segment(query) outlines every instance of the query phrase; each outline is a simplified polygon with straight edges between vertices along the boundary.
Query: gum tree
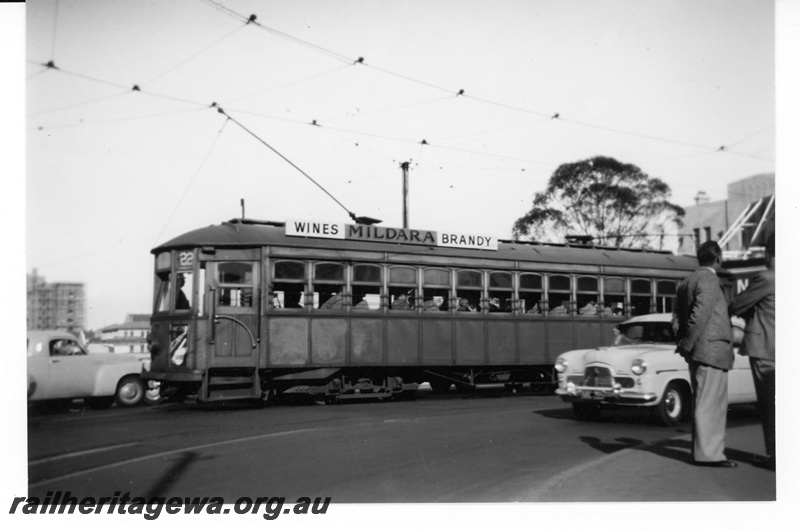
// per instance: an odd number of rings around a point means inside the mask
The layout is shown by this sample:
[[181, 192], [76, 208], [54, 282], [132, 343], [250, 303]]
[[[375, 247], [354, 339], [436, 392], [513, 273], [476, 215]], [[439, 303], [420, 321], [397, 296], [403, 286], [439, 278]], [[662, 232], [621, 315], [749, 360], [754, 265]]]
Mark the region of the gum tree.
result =
[[668, 201], [672, 192], [668, 185], [660, 179], [650, 177], [635, 165], [622, 163], [611, 157], [597, 156], [592, 158], [559, 166], [551, 176], [545, 191], [536, 193], [530, 211], [515, 221], [512, 229], [514, 238], [554, 242], [563, 242], [566, 235], [591, 236], [597, 244], [641, 248], [662, 247], [663, 236], [670, 226], [681, 227], [684, 209]]

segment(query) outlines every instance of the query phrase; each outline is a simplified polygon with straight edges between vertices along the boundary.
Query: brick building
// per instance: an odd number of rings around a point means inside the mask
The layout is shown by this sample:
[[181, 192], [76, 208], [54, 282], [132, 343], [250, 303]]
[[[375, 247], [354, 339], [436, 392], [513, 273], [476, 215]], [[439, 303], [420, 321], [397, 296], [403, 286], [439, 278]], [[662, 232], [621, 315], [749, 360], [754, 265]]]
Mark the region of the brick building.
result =
[[69, 283], [65, 282], [47, 283], [44, 277], [38, 275], [37, 269], [33, 269], [32, 273], [27, 275], [27, 329], [54, 329], [66, 331], [77, 334], [85, 327], [85, 289], [83, 283]]

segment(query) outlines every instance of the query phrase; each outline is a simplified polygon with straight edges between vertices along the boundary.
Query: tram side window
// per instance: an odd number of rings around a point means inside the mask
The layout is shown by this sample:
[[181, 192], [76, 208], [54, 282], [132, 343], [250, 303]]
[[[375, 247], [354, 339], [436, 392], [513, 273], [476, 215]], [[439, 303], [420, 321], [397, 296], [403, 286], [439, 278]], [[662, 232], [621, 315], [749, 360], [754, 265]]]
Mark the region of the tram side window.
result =
[[656, 301], [656, 312], [667, 313], [672, 313], [673, 311], [676, 297], [676, 291], [677, 285], [675, 281], [665, 280], [657, 282], [656, 290], [657, 294]]
[[514, 308], [513, 299], [513, 290], [512, 277], [511, 273], [503, 272], [489, 272], [489, 290], [488, 294], [489, 302], [489, 312], [512, 312]]
[[579, 277], [577, 280], [577, 290], [576, 303], [578, 310], [578, 315], [583, 316], [595, 316], [600, 314], [598, 279], [594, 277]]
[[624, 316], [625, 310], [625, 280], [622, 278], [605, 278], [603, 282], [603, 315]]
[[456, 309], [459, 312], [472, 312], [481, 310], [481, 301], [483, 290], [482, 273], [478, 271], [458, 271], [456, 275], [456, 297], [458, 301]]
[[571, 303], [571, 293], [572, 279], [570, 276], [558, 275], [553, 275], [548, 278], [548, 292], [549, 314], [557, 316], [566, 316], [572, 314]]
[[391, 310], [410, 310], [416, 308], [417, 298], [417, 269], [406, 267], [393, 267], [389, 269], [389, 306]]
[[219, 287], [219, 292], [218, 305], [232, 307], [252, 307], [253, 303], [253, 267], [252, 263], [237, 262], [221, 262], [217, 264], [217, 280]]
[[277, 261], [274, 266], [271, 296], [272, 308], [295, 309], [302, 309], [304, 303], [303, 296], [305, 289], [307, 276], [305, 263], [293, 261]]
[[449, 307], [450, 285], [450, 274], [448, 270], [440, 269], [428, 269], [423, 271], [423, 300], [422, 311], [446, 311]]
[[353, 265], [352, 293], [352, 300], [353, 308], [357, 310], [376, 310], [381, 308], [382, 268], [376, 265]]
[[313, 299], [314, 307], [323, 310], [340, 310], [344, 308], [345, 296], [344, 266], [342, 264], [328, 263], [316, 263], [314, 268]]
[[538, 274], [532, 274], [524, 273], [520, 275], [519, 295], [520, 299], [520, 311], [529, 314], [539, 314], [542, 310], [542, 276]]
[[631, 315], [634, 316], [652, 313], [651, 312], [652, 298], [652, 283], [650, 280], [640, 279], [633, 279], [631, 282]]

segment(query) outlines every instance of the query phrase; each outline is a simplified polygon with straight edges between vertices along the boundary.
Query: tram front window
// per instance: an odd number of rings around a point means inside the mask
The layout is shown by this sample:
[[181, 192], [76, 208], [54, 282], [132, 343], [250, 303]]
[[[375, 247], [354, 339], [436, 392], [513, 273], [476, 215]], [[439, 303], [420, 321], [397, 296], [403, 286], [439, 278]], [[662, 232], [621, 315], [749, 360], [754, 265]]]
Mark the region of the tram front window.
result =
[[169, 309], [171, 288], [170, 283], [171, 273], [168, 271], [158, 273], [156, 277], [157, 287], [156, 286], [157, 293], [156, 312], [167, 312]]
[[185, 272], [176, 274], [176, 289], [175, 310], [192, 310], [193, 295], [193, 291], [192, 287], [193, 283], [193, 274], [190, 272]]

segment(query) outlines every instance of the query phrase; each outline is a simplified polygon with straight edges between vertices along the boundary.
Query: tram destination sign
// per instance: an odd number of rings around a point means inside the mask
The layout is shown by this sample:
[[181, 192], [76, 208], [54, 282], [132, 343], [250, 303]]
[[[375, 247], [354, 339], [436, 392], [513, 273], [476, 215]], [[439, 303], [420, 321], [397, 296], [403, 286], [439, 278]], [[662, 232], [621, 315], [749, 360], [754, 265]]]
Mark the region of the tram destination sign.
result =
[[425, 230], [384, 227], [380, 226], [298, 220], [288, 220], [285, 225], [285, 232], [286, 236], [355, 240], [388, 243], [398, 243], [420, 245], [491, 250], [497, 250], [497, 240], [494, 236], [467, 234], [452, 232], [440, 232]]

